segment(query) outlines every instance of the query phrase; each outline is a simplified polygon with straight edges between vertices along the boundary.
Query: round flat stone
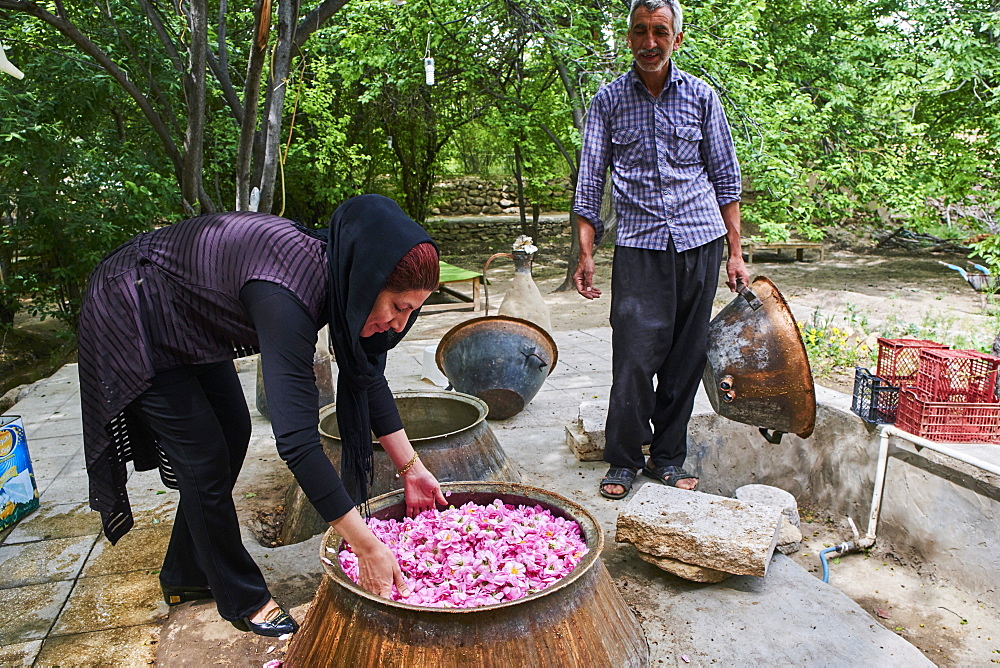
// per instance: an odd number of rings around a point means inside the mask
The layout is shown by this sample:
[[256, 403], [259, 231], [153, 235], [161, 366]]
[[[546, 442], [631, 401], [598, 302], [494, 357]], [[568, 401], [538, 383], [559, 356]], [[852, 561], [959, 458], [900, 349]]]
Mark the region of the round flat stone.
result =
[[757, 503], [779, 508], [792, 525], [797, 528], [801, 526], [795, 497], [789, 492], [773, 486], [758, 484], [747, 484], [735, 490], [735, 498], [742, 501], [757, 504]]

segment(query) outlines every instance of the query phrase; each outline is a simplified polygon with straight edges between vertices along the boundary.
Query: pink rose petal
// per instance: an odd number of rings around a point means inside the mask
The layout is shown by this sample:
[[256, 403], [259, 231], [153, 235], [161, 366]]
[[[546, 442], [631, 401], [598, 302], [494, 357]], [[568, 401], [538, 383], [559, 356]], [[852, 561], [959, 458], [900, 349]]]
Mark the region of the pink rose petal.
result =
[[[367, 520], [372, 532], [393, 550], [412, 592], [406, 603], [430, 607], [469, 608], [515, 600], [550, 586], [571, 572], [588, 551], [576, 521], [556, 517], [539, 506], [530, 507], [505, 504], [498, 499], [484, 506], [468, 503], [458, 508], [424, 511], [416, 517], [399, 520]], [[348, 546], [338, 554], [341, 565], [346, 574], [356, 582], [358, 577], [357, 557]], [[402, 600], [394, 589], [393, 600]]]

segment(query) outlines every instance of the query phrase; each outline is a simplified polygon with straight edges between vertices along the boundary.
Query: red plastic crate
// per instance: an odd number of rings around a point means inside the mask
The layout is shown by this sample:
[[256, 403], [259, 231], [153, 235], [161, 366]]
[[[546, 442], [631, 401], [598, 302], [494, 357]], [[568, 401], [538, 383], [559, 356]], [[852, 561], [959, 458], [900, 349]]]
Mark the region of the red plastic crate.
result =
[[878, 355], [876, 371], [876, 375], [892, 385], [899, 386], [912, 385], [918, 370], [920, 350], [927, 348], [945, 349], [949, 346], [932, 341], [913, 339], [894, 339], [878, 338]]
[[899, 428], [910, 433], [930, 440], [944, 442], [965, 442], [1000, 443], [1000, 403], [979, 403], [935, 402], [927, 400], [909, 388], [900, 389], [895, 425]]
[[919, 364], [916, 378], [913, 384], [921, 395], [935, 402], [993, 403], [997, 401], [996, 391], [997, 375], [1000, 368], [1000, 358], [969, 350], [931, 349], [922, 349], [919, 354]]

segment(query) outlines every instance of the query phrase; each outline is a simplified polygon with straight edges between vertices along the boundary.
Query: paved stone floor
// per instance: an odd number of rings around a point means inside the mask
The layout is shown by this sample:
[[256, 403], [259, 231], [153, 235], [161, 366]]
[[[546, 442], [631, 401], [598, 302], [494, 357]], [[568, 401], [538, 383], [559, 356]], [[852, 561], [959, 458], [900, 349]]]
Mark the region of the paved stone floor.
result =
[[[0, 665], [144, 665], [157, 661], [157, 645], [169, 637], [174, 653], [161, 655], [159, 664], [232, 664], [238, 662], [220, 649], [217, 656], [184, 656], [185, 638], [216, 633], [218, 647], [254, 642], [261, 644], [259, 665], [273, 656], [258, 640], [222, 624], [211, 606], [168, 608], [161, 599], [156, 576], [174, 515], [174, 492], [165, 491], [154, 473], [133, 474], [129, 487], [137, 526], [113, 548], [101, 535], [99, 516], [88, 509], [76, 365], [69, 365], [31, 387], [9, 413], [23, 417], [42, 507], [0, 536]], [[596, 495], [596, 485], [606, 467], [602, 462], [578, 462], [566, 446], [563, 427], [575, 420], [580, 401], [606, 398], [610, 385], [610, 328], [558, 332], [559, 361], [534, 401], [514, 418], [490, 423], [508, 455], [519, 464], [524, 481], [572, 498], [589, 508], [602, 525], [608, 546], [602, 556], [627, 602], [636, 609], [650, 644], [652, 663], [675, 665], [721, 663], [806, 663], [816, 665], [920, 665], [926, 662], [919, 650], [877, 624], [850, 599], [778, 554], [766, 578], [740, 577], [712, 586], [684, 582], [640, 561], [627, 546], [612, 543], [614, 521], [623, 502], [609, 502]], [[295, 578], [306, 599], [287, 601], [301, 610], [319, 578], [317, 537], [304, 544], [268, 550], [254, 543], [250, 550], [269, 579]], [[268, 423], [253, 410], [253, 436], [245, 470], [235, 493], [238, 500], [251, 493], [255, 483], [280, 477], [284, 466], [276, 456]], [[422, 376], [423, 350], [432, 340], [404, 341], [390, 356], [389, 381], [394, 390], [434, 388]], [[255, 362], [243, 359], [237, 364], [251, 408], [254, 400]]]

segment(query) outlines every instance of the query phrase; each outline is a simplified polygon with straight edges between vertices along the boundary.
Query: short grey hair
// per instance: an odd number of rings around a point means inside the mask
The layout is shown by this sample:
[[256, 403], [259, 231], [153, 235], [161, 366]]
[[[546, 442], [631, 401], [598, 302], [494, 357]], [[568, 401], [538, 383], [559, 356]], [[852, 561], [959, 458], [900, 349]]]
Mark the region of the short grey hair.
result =
[[664, 8], [669, 9], [673, 17], [673, 24], [672, 28], [675, 35], [682, 32], [683, 22], [682, 9], [678, 0], [632, 0], [628, 21], [629, 29], [632, 26], [634, 14], [639, 7], [643, 7], [651, 12]]

